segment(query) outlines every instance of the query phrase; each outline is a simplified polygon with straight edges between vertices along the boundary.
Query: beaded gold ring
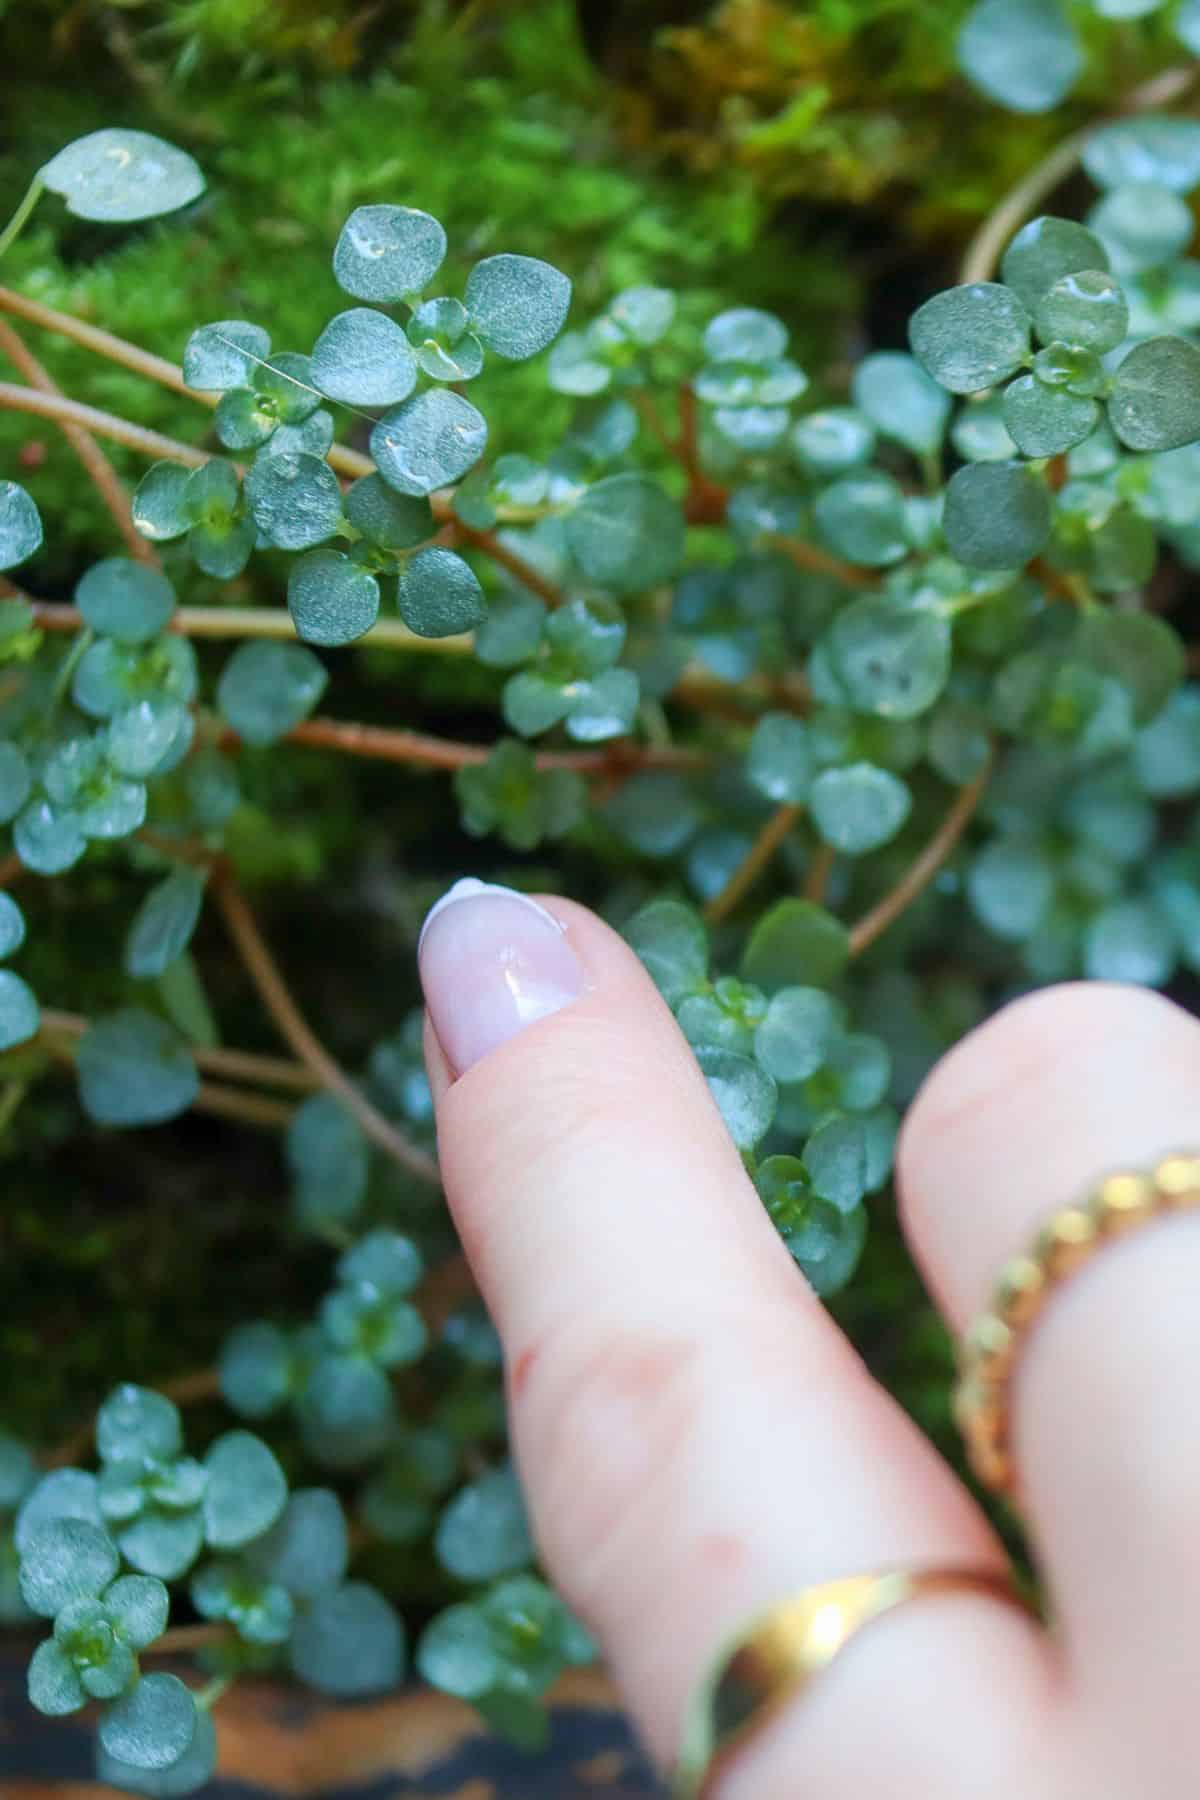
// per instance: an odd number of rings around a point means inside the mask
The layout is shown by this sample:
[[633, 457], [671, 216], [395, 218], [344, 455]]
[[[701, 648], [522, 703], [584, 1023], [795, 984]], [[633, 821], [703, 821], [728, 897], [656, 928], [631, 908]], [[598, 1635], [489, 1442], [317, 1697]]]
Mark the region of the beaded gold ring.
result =
[[1028, 1251], [1004, 1264], [993, 1291], [990, 1305], [971, 1325], [959, 1345], [959, 1376], [954, 1395], [954, 1416], [965, 1442], [970, 1467], [982, 1485], [1012, 1498], [1017, 1488], [1010, 1439], [1010, 1404], [1013, 1373], [1023, 1342], [1053, 1293], [1103, 1246], [1158, 1218], [1200, 1207], [1200, 1154], [1176, 1154], [1165, 1159], [1151, 1172], [1121, 1172], [1104, 1178], [1083, 1201], [1064, 1206], [1047, 1220]]

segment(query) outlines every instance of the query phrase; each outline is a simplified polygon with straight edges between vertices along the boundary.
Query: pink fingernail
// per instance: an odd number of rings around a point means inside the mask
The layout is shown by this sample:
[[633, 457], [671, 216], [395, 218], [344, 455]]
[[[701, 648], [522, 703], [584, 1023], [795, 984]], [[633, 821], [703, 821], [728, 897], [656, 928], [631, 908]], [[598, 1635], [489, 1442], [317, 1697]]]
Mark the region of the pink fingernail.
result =
[[456, 883], [433, 907], [424, 922], [418, 949], [421, 979], [432, 1022], [442, 1048], [456, 1072], [460, 1074], [527, 1025], [562, 1008], [581, 993], [583, 973], [558, 921], [537, 902], [511, 889], [466, 878]]

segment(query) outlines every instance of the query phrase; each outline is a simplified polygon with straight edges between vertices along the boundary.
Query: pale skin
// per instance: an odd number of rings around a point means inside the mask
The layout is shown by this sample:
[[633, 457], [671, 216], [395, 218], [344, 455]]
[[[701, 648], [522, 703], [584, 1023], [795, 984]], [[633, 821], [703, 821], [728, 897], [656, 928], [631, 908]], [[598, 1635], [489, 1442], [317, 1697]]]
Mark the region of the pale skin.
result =
[[[541, 1552], [553, 1580], [593, 1631], [651, 1754], [670, 1769], [686, 1698], [723, 1642], [765, 1606], [811, 1583], [891, 1565], [1005, 1568], [1005, 1555], [977, 1503], [869, 1373], [809, 1289], [770, 1225], [669, 1011], [623, 941], [579, 905], [544, 898], [561, 935], [518, 898], [495, 892], [447, 904], [430, 923], [420, 956], [430, 1016], [427, 1043], [447, 1197], [505, 1350], [513, 1438]], [[811, 1687], [733, 1761], [719, 1800], [1190, 1800], [1200, 1789], [1200, 1439], [1193, 1425], [1192, 1377], [1200, 1358], [1200, 1218], [1162, 1219], [1099, 1254], [1056, 1295], [1027, 1342], [1015, 1385], [1014, 1445], [1032, 1544], [1052, 1602], [1050, 1629], [1001, 1601], [967, 1593], [914, 1600], [863, 1631]], [[1048, 1214], [1108, 1172], [1200, 1146], [1200, 1024], [1164, 999], [1140, 989], [1094, 983], [1049, 989], [1006, 1008], [945, 1056], [909, 1109], [897, 1154], [904, 1229], [932, 1293], [955, 1332], [984, 1304], [994, 1275]]]

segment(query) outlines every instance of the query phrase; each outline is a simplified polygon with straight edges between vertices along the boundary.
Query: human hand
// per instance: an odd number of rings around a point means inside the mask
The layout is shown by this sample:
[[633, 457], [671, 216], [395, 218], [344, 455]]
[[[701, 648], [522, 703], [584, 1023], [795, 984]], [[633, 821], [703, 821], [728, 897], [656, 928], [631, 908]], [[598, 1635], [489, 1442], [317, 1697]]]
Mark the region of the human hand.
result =
[[[462, 1239], [505, 1347], [513, 1437], [540, 1549], [557, 1586], [593, 1631], [650, 1749], [665, 1769], [676, 1760], [686, 1700], [723, 1645], [756, 1614], [812, 1583], [892, 1566], [1005, 1569], [1006, 1555], [976, 1502], [864, 1366], [800, 1276], [764, 1211], [673, 1019], [630, 949], [582, 907], [463, 884], [430, 915], [419, 955], [430, 1020], [426, 1039], [445, 1185]], [[1200, 1439], [1187, 1425], [1187, 1375], [1200, 1357], [1200, 1218], [1157, 1223], [1106, 1249], [1052, 1298], [1022, 1351], [1014, 1395], [1013, 1445], [1025, 1514], [1055, 1612], [1051, 1630], [1002, 1600], [963, 1590], [911, 1600], [859, 1634], [797, 1699], [747, 1741], [717, 1785], [722, 1800], [892, 1800], [1174, 1800], [1197, 1792], [1200, 1633], [1191, 1610], [1200, 1596]], [[1149, 991], [1097, 984], [1049, 990], [1011, 1005], [944, 1058], [912, 1105], [898, 1148], [898, 1181], [906, 1233], [950, 1326], [959, 1331], [986, 1302], [995, 1275], [1047, 1215], [1113, 1168], [1145, 1166], [1199, 1138], [1200, 1026]]]

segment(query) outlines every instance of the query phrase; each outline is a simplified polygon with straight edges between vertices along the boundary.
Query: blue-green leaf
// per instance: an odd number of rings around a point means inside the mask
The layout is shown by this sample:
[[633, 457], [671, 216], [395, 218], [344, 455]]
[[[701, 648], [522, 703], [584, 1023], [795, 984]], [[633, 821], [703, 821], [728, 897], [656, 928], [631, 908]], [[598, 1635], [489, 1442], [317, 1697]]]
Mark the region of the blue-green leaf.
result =
[[180, 1035], [166, 1021], [139, 1009], [129, 1009], [96, 1019], [80, 1039], [75, 1055], [82, 1104], [90, 1117], [98, 1124], [123, 1127], [153, 1125], [177, 1116], [193, 1104], [199, 1085], [199, 1076], [192, 1053]]
[[187, 948], [198, 920], [203, 899], [205, 880], [201, 871], [180, 864], [146, 895], [131, 925], [125, 944], [124, 961], [126, 972], [136, 979], [157, 978]]
[[52, 1618], [71, 1601], [97, 1596], [117, 1575], [121, 1560], [107, 1532], [81, 1518], [60, 1518], [49, 1521], [28, 1532], [22, 1543], [20, 1577], [22, 1596], [33, 1613]]
[[572, 556], [585, 578], [617, 593], [640, 591], [671, 579], [683, 559], [684, 523], [680, 508], [658, 483], [643, 475], [631, 472], [607, 477], [589, 488], [565, 519], [565, 536]]
[[39, 548], [43, 540], [42, 524], [36, 505], [24, 488], [12, 481], [0, 481], [0, 571], [12, 568], [25, 561]]
[[460, 479], [481, 458], [487, 442], [487, 424], [481, 413], [465, 398], [444, 388], [426, 389], [383, 415], [371, 433], [370, 448], [382, 479], [401, 494], [425, 496]]
[[40, 1028], [40, 1011], [36, 997], [26, 982], [12, 971], [0, 969], [0, 1051], [8, 1050], [33, 1038]]
[[440, 223], [430, 215], [416, 209], [392, 205], [372, 205], [356, 208], [344, 224], [334, 252], [333, 267], [338, 286], [353, 296], [380, 304], [402, 299], [421, 290], [433, 279], [446, 253], [446, 235]]
[[141, 644], [156, 636], [164, 629], [174, 610], [176, 598], [170, 582], [157, 570], [125, 557], [112, 557], [93, 565], [80, 580], [75, 591], [75, 601], [86, 623], [96, 632], [129, 644]]
[[217, 701], [221, 714], [245, 742], [256, 745], [270, 744], [280, 739], [315, 708], [327, 684], [328, 674], [315, 656], [301, 646], [261, 641], [240, 645], [226, 665], [217, 687]]
[[244, 1430], [233, 1430], [218, 1438], [204, 1458], [208, 1477], [203, 1500], [205, 1532], [208, 1543], [216, 1548], [237, 1549], [263, 1534], [277, 1521], [287, 1501], [287, 1481], [277, 1459], [262, 1440]]
[[306, 452], [255, 460], [246, 478], [243, 491], [258, 530], [277, 548], [301, 551], [327, 540], [337, 529], [343, 516], [341, 490], [336, 476], [326, 461]]
[[96, 1445], [101, 1460], [106, 1462], [118, 1459], [165, 1461], [178, 1456], [182, 1445], [182, 1430], [179, 1411], [170, 1400], [153, 1390], [126, 1382], [112, 1391], [99, 1410], [96, 1423]]
[[107, 223], [130, 223], [173, 212], [195, 200], [205, 189], [203, 171], [190, 155], [161, 139], [141, 131], [122, 127], [97, 130], [65, 146], [40, 170], [43, 185], [66, 200], [68, 212], [83, 219]]
[[374, 575], [340, 551], [324, 548], [311, 550], [294, 563], [288, 579], [287, 604], [299, 636], [307, 642], [323, 646], [340, 646], [354, 641], [368, 632], [377, 620], [380, 603], [379, 585]]
[[406, 1650], [404, 1628], [398, 1614], [377, 1590], [363, 1582], [349, 1582], [316, 1595], [310, 1607], [297, 1621], [288, 1649], [292, 1670], [301, 1681], [320, 1692], [342, 1699], [390, 1691], [399, 1684], [404, 1672]]
[[483, 1581], [525, 1567], [534, 1556], [523, 1499], [514, 1473], [509, 1467], [486, 1473], [460, 1491], [443, 1510], [434, 1540], [439, 1562], [447, 1572], [464, 1581]]
[[99, 1741], [107, 1754], [138, 1769], [152, 1770], [167, 1769], [189, 1751], [196, 1732], [198, 1713], [193, 1693], [176, 1677], [162, 1672], [142, 1677], [129, 1693], [112, 1704], [100, 1717]]
[[960, 67], [978, 89], [1003, 105], [1020, 113], [1041, 113], [1050, 110], [1073, 88], [1082, 67], [1082, 50], [1074, 29], [1059, 0], [977, 0], [959, 35], [956, 46]]
[[570, 305], [571, 283], [567, 277], [548, 263], [526, 256], [503, 254], [485, 259], [471, 270], [465, 290], [466, 305], [474, 328], [485, 345], [507, 360], [524, 361], [547, 347], [561, 331]]
[[252, 385], [259, 365], [269, 357], [271, 345], [268, 333], [256, 324], [239, 320], [224, 320], [200, 327], [192, 333], [184, 350], [183, 377], [188, 386], [202, 392], [220, 392]]
[[410, 629], [419, 636], [438, 639], [473, 629], [484, 617], [486, 609], [482, 588], [470, 565], [453, 551], [440, 547], [430, 547], [416, 552], [405, 565], [398, 584], [397, 603], [401, 616]]
[[337, 315], [324, 327], [312, 351], [312, 379], [320, 391], [332, 399], [359, 406], [391, 406], [409, 397], [417, 378], [417, 363], [404, 331], [393, 319], [375, 309], [359, 307]]
[[909, 336], [914, 356], [935, 381], [953, 393], [966, 394], [985, 389], [1013, 373], [1029, 355], [1031, 324], [1029, 313], [1012, 289], [998, 283], [976, 282], [945, 290], [924, 303], [910, 320]]

